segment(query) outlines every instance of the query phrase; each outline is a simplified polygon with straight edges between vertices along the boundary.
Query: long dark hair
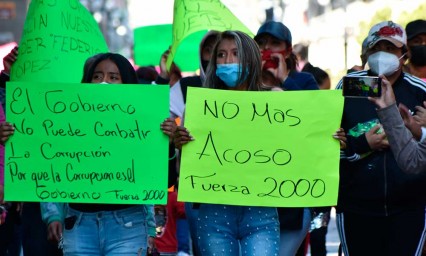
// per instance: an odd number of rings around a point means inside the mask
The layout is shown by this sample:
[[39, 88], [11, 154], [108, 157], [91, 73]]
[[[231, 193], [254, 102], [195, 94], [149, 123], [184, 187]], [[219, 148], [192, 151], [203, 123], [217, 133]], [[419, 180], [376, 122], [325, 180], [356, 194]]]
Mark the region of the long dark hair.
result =
[[108, 59], [115, 63], [119, 70], [120, 74], [123, 84], [138, 84], [138, 79], [135, 70], [130, 62], [123, 56], [119, 54], [115, 53], [102, 53], [93, 56], [87, 59], [84, 66], [84, 70], [82, 79], [81, 83], [91, 83], [94, 72], [97, 65], [101, 62]]

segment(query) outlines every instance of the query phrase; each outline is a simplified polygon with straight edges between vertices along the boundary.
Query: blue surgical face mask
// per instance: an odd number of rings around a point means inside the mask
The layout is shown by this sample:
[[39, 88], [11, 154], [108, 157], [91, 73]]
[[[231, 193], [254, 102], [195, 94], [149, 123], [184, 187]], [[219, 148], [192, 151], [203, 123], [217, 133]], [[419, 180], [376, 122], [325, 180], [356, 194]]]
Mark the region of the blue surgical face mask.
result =
[[217, 64], [216, 75], [229, 87], [233, 88], [237, 86], [238, 85], [237, 83], [240, 76], [241, 70], [240, 64], [236, 63], [233, 63], [229, 64]]

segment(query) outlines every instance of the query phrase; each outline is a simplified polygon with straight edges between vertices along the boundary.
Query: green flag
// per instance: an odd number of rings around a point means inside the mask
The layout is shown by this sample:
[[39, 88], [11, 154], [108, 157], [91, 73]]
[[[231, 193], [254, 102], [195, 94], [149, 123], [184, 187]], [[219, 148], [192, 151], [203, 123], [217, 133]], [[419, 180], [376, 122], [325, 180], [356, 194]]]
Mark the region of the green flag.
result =
[[82, 75], [84, 62], [90, 57], [98, 53], [108, 51], [107, 45], [98, 25], [86, 8], [78, 1], [32, 1], [29, 7], [23, 31], [22, 38], [19, 44], [19, 55], [11, 70], [11, 81], [20, 81], [57, 82], [80, 82]]
[[[174, 5], [173, 36], [172, 47], [167, 62], [167, 66], [170, 67], [174, 59], [177, 50], [181, 42], [188, 36], [198, 31], [205, 30], [215, 30], [219, 31], [230, 30], [239, 30], [244, 32], [253, 37], [255, 35], [219, 0], [204, 1], [182, 0], [175, 0]], [[198, 52], [198, 48], [193, 50]]]
[[[152, 65], [157, 66], [160, 62], [161, 55], [169, 48], [172, 43], [172, 24], [162, 24], [158, 25], [145, 26], [134, 29], [134, 51], [135, 63], [139, 66], [143, 66]], [[196, 32], [185, 38], [181, 43], [178, 50], [175, 55], [174, 61], [181, 70], [182, 71], [188, 71], [192, 72], [198, 70], [200, 65], [199, 60], [199, 45], [207, 30], [203, 30]]]

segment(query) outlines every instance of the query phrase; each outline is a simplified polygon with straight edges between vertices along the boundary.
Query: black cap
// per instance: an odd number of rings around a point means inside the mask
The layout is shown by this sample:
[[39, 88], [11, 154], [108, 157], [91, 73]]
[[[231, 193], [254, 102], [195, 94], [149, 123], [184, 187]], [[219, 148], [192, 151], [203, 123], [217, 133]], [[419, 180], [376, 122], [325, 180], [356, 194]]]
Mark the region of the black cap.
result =
[[426, 20], [423, 20], [419, 19], [408, 23], [406, 27], [407, 39], [409, 40], [420, 34], [426, 34]]
[[292, 42], [292, 38], [290, 30], [283, 24], [280, 22], [273, 21], [269, 21], [269, 22], [264, 23], [259, 29], [255, 37], [255, 39], [262, 34], [269, 34], [279, 39], [280, 40], [288, 42], [291, 46]]

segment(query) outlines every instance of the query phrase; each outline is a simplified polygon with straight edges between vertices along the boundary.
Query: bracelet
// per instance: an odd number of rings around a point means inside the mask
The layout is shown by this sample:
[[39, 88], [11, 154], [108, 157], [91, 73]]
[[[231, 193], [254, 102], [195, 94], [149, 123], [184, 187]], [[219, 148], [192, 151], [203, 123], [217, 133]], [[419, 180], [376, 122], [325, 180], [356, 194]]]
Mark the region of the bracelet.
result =
[[170, 158], [168, 159], [171, 160], [175, 159], [177, 155], [177, 151], [175, 147], [174, 151], [174, 155]]

